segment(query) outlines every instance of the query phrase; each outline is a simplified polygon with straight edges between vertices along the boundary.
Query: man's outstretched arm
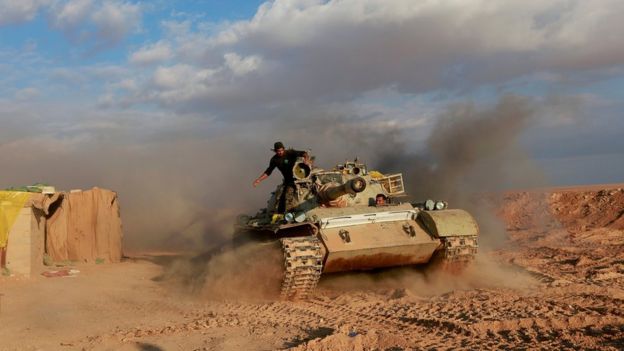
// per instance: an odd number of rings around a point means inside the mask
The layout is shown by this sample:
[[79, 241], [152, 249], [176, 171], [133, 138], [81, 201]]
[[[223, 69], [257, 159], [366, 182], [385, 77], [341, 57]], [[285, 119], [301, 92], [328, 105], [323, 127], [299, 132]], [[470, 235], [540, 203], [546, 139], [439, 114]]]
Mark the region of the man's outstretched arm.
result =
[[272, 158], [267, 169], [253, 182], [253, 186], [255, 187], [262, 181], [269, 177], [277, 165], [275, 161]]
[[269, 175], [265, 174], [267, 173], [263, 173], [253, 182], [253, 186], [256, 187], [259, 183], [267, 178], [268, 178]]

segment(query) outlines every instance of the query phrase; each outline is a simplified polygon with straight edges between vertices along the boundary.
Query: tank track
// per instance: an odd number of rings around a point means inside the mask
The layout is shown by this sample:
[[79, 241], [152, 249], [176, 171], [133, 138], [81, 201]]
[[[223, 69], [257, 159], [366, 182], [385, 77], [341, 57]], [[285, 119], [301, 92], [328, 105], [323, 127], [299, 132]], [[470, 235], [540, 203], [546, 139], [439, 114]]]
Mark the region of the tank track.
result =
[[443, 254], [445, 259], [449, 261], [460, 260], [472, 260], [476, 254], [478, 249], [477, 236], [452, 236], [444, 238], [443, 242], [444, 246]]
[[307, 236], [303, 237], [284, 238], [280, 239], [284, 255], [284, 266], [285, 270], [281, 288], [281, 298], [288, 300], [306, 299], [310, 293], [314, 290], [320, 278], [322, 270], [322, 262], [323, 256], [320, 241], [314, 236]]
[[442, 239], [443, 249], [439, 251], [438, 255], [439, 261], [443, 269], [452, 273], [461, 273], [474, 259], [478, 249], [478, 245], [477, 236], [450, 236]]

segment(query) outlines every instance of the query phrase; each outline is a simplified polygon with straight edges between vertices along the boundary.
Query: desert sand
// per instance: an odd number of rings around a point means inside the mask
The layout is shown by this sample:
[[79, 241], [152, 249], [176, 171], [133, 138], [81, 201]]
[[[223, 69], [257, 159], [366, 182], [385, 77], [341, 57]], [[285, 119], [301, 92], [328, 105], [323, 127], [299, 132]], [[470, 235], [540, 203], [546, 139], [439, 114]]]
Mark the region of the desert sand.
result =
[[204, 269], [208, 260], [155, 253], [130, 256], [118, 264], [73, 266], [79, 273], [66, 277], [0, 277], [0, 350], [370, 350], [471, 349], [624, 349], [624, 184], [518, 191], [491, 195], [490, 203], [500, 221], [500, 232], [483, 233], [484, 241], [476, 262], [460, 276], [420, 267], [327, 276], [322, 278], [315, 295], [308, 301], [290, 302], [271, 300], [257, 293], [268, 280], [257, 279], [265, 269], [254, 264], [254, 256], [243, 252], [243, 264], [235, 268], [228, 266], [234, 258], [228, 256], [212, 258], [212, 270]]

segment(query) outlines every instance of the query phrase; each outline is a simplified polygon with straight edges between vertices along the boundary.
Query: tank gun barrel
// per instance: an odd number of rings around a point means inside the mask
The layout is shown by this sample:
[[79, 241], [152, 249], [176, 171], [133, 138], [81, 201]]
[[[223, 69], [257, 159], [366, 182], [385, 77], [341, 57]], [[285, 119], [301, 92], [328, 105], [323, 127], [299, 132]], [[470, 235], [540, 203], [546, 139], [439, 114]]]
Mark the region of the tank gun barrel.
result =
[[333, 201], [346, 194], [354, 194], [359, 193], [366, 189], [366, 180], [361, 177], [350, 179], [350, 180], [341, 185], [333, 186], [328, 187], [322, 190], [320, 195], [324, 200], [329, 201]]

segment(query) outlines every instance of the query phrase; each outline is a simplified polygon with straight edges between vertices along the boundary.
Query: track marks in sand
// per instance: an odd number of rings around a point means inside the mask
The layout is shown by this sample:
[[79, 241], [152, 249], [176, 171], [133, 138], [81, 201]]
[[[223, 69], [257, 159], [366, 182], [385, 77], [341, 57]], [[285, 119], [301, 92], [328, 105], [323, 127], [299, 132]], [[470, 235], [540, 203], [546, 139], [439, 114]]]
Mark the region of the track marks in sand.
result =
[[[531, 345], [555, 349], [580, 347], [591, 348], [621, 349], [624, 345], [624, 300], [592, 291], [575, 292], [552, 288], [543, 288], [538, 293], [523, 293], [507, 289], [477, 289], [458, 291], [431, 297], [417, 297], [408, 292], [402, 295], [391, 291], [331, 293], [321, 291], [307, 302], [211, 302], [185, 306], [177, 311], [167, 308], [176, 321], [151, 327], [117, 328], [107, 336], [122, 343], [147, 342], [160, 338], [183, 337], [195, 335], [213, 336], [221, 330], [236, 331], [251, 338], [272, 336], [282, 348], [301, 347], [314, 339], [319, 340], [345, 334], [367, 335], [372, 338], [392, 335], [401, 341], [391, 345], [401, 348], [427, 348], [445, 349], [452, 347], [483, 349], [520, 348]], [[83, 340], [82, 345], [92, 345], [99, 342], [100, 338]]]

